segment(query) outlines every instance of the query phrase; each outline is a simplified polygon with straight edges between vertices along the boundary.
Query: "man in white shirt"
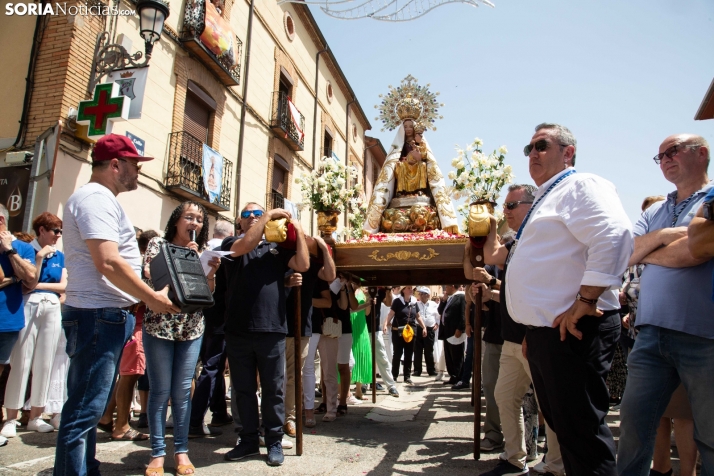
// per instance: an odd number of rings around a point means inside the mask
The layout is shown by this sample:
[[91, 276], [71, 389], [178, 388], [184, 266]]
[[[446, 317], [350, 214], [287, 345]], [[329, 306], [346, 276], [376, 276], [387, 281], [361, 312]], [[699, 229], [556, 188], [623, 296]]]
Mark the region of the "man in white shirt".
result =
[[527, 326], [524, 345], [539, 403], [546, 420], [557, 434], [567, 475], [616, 475], [614, 439], [605, 421], [608, 410], [609, 395], [605, 380], [611, 364], [620, 330], [618, 289], [633, 248], [632, 226], [611, 183], [593, 174], [575, 173], [576, 140], [568, 128], [555, 124], [540, 124], [524, 152], [529, 158], [529, 172], [538, 188], [533, 205], [521, 226], [509, 258], [506, 280], [506, 294], [508, 310], [514, 321]]
[[417, 326], [415, 337], [414, 376], [421, 376], [422, 372], [422, 356], [426, 362], [426, 368], [429, 376], [435, 376], [434, 351], [435, 333], [439, 327], [437, 323], [439, 318], [438, 305], [434, 302], [430, 300], [431, 294], [428, 287], [422, 286], [417, 288], [418, 298], [417, 309], [424, 322], [426, 329], [426, 336], [423, 336], [421, 326]]

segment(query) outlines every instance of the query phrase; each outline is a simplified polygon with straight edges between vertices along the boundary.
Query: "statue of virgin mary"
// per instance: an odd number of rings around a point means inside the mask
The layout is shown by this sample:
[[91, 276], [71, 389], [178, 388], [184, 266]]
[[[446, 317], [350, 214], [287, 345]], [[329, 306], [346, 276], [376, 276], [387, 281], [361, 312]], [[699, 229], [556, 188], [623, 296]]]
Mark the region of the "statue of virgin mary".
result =
[[423, 134], [426, 128], [433, 123], [436, 111], [435, 95], [426, 88], [416, 85], [416, 79], [409, 76], [402, 81], [401, 87], [391, 91], [386, 100], [382, 102], [382, 119], [387, 127], [398, 124], [396, 136], [373, 189], [363, 229], [368, 234], [380, 232], [416, 232], [440, 229], [453, 233], [459, 233], [456, 215], [450, 198], [446, 192], [445, 181], [434, 156]]

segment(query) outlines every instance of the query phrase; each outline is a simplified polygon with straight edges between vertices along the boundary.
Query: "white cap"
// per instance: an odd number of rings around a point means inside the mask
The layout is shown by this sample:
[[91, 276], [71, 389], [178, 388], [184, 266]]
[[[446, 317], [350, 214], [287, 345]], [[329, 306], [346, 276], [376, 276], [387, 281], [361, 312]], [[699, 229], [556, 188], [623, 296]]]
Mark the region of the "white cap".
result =
[[423, 293], [431, 295], [431, 292], [429, 288], [425, 286], [420, 286], [422, 287], [417, 287], [416, 291], [420, 293]]

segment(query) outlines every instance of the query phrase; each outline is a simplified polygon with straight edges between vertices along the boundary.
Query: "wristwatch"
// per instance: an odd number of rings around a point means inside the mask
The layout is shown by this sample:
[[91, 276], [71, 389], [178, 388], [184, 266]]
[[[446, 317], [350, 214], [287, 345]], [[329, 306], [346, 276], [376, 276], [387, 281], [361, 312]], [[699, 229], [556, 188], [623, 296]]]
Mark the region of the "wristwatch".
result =
[[498, 279], [496, 277], [492, 277], [488, 284], [490, 285], [488, 286], [493, 286], [497, 283]]
[[9, 257], [14, 254], [17, 254], [17, 252], [14, 248], [10, 248], [10, 249], [4, 252], [5, 255]]
[[590, 299], [583, 297], [579, 292], [576, 297], [576, 301], [577, 300], [581, 301], [590, 305], [596, 305], [598, 301], [598, 299]]

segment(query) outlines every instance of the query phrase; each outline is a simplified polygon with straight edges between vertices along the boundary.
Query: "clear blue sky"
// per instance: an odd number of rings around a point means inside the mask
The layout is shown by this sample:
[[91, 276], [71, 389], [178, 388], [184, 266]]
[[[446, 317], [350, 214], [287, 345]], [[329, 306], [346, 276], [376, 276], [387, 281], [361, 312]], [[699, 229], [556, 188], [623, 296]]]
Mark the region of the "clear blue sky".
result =
[[517, 182], [532, 183], [522, 149], [530, 140], [535, 124], [555, 121], [570, 127], [578, 141], [576, 170], [598, 174], [614, 182], [627, 213], [633, 222], [638, 219], [644, 196], [669, 193], [675, 187], [664, 179], [652, 159], [665, 136], [681, 132], [701, 134], [714, 146], [714, 120], [696, 121], [692, 120], [714, 76], [714, 0], [494, 0], [497, 8], [445, 5], [412, 22], [386, 23], [366, 19], [346, 21], [334, 19], [311, 7], [328, 42], [372, 124], [370, 135], [380, 138], [387, 149], [395, 133], [381, 131], [382, 124], [376, 120], [378, 96], [410, 73], [441, 93], [443, 119], [426, 136], [446, 176], [456, 143], [464, 146], [478, 136], [483, 139], [486, 152], [505, 144], [509, 150], [506, 161], [513, 166]]

